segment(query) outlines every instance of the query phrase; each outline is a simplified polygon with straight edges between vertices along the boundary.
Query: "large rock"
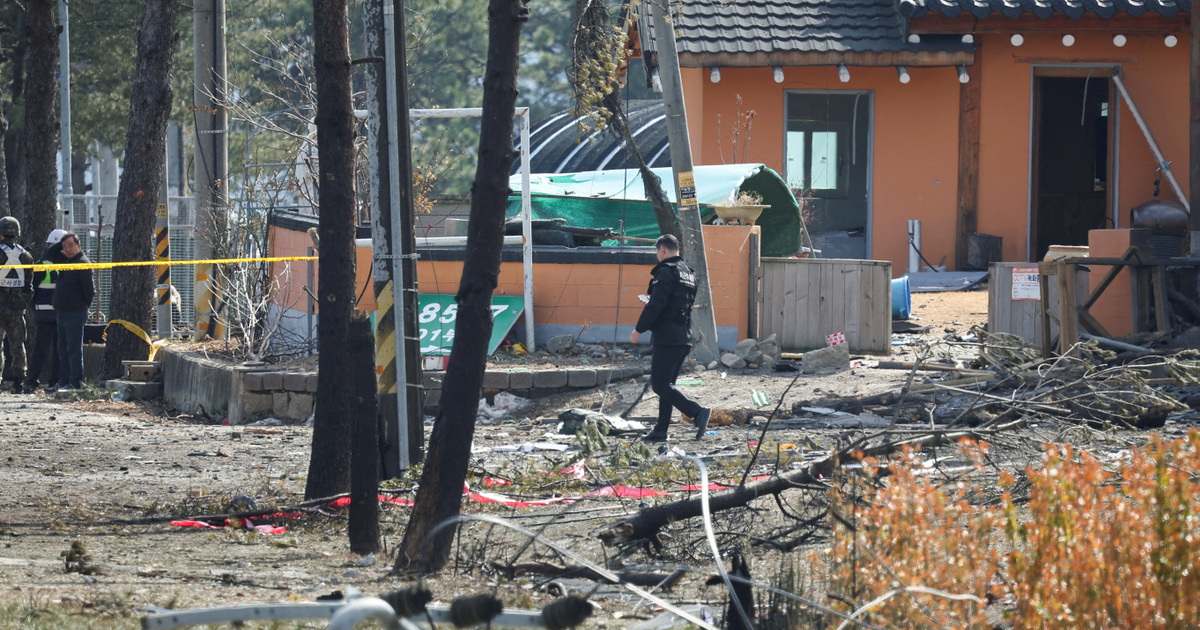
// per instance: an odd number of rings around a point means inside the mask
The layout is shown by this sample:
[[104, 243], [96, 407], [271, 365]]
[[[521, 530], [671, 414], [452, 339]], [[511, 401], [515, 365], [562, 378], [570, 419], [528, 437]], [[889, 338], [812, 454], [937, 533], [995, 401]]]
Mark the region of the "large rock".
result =
[[734, 354], [746, 361], [748, 363], [756, 363], [761, 359], [762, 353], [759, 347], [759, 343], [753, 339], [744, 339], [737, 344], [734, 350]]
[[568, 334], [564, 334], [550, 338], [545, 345], [545, 350], [552, 354], [564, 354], [570, 351], [573, 347], [575, 343], [575, 336]]
[[850, 369], [848, 344], [839, 344], [837, 345], [810, 351], [804, 353], [801, 365], [805, 373], [828, 372], [836, 372]]
[[730, 353], [726, 353], [722, 355], [720, 360], [723, 365], [731, 369], [741, 369], [746, 366], [747, 362], [736, 354]]
[[777, 339], [777, 335], [773, 333], [765, 339], [759, 342], [758, 347], [763, 357], [761, 363], [765, 365], [772, 365], [778, 361], [781, 357], [782, 351], [781, 345]]

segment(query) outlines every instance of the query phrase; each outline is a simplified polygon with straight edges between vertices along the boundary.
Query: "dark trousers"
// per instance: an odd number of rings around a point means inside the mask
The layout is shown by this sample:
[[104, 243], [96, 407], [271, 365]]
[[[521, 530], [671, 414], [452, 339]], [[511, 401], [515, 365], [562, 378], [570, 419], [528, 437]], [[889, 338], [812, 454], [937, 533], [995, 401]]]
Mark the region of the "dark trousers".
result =
[[56, 337], [57, 321], [36, 321], [36, 337], [32, 352], [29, 358], [29, 366], [27, 383], [33, 385], [38, 384], [48, 362], [50, 373], [47, 382], [48, 386], [53, 386], [58, 383], [59, 373], [59, 361], [56, 343]]
[[84, 326], [88, 315], [86, 310], [74, 311], [66, 311], [60, 310], [56, 312], [57, 322], [56, 338], [60, 370], [59, 387], [79, 388], [83, 378], [83, 338]]
[[689, 346], [663, 346], [655, 345], [652, 352], [651, 381], [652, 390], [659, 396], [659, 412], [654, 432], [666, 432], [669, 426], [673, 408], [688, 416], [694, 419], [703, 407], [689, 398], [673, 386], [691, 349]]

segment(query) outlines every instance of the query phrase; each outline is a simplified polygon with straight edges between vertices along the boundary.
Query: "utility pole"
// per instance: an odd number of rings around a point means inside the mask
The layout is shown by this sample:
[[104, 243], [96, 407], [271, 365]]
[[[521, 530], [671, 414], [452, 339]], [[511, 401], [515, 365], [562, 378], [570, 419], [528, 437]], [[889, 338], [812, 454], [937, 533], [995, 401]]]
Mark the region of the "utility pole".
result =
[[697, 289], [692, 318], [700, 337], [693, 350], [693, 356], [697, 362], [706, 365], [720, 358], [707, 264], [689, 140], [678, 57], [673, 25], [668, 22], [662, 8], [656, 2], [648, 2], [653, 17], [654, 29], [673, 172], [677, 196], [677, 211], [680, 229], [682, 257], [696, 275]]
[[1190, 257], [1200, 257], [1200, 210], [1195, 207], [1200, 198], [1200, 19], [1195, 11], [1200, 11], [1200, 0], [1192, 0], [1191, 5], [1190, 80], [1190, 156], [1189, 169], [1191, 210], [1190, 215]]
[[[73, 193], [72, 178], [71, 112], [70, 89], [70, 56], [68, 6], [65, 0], [59, 0], [58, 4], [60, 29], [59, 38], [60, 52], [59, 56], [60, 66], [59, 75], [60, 90], [61, 160], [61, 191], [64, 196], [62, 211], [68, 211], [72, 208], [68, 206], [65, 196]], [[55, 227], [62, 224], [63, 216], [55, 212]]]
[[172, 305], [170, 301], [171, 272], [170, 261], [169, 216], [169, 203], [170, 193], [169, 184], [170, 152], [166, 150], [162, 172], [162, 182], [158, 203], [156, 207], [155, 228], [155, 247], [157, 266], [157, 281], [156, 332], [161, 339], [169, 339], [172, 333]]
[[[200, 260], [213, 258], [214, 247], [224, 239], [227, 202], [228, 144], [227, 112], [224, 101], [226, 92], [225, 0], [197, 0], [193, 13], [194, 27], [194, 78], [193, 111], [195, 121], [194, 160], [195, 258]], [[195, 265], [194, 309], [196, 317], [194, 339], [224, 338], [224, 326], [216, 317], [219, 307], [219, 288], [211, 265]]]
[[[403, 0], [374, 0], [382, 5], [379, 45], [368, 44], [368, 54], [376, 55], [382, 47], [384, 65], [370, 68], [374, 81], [368, 89], [368, 106], [377, 110], [372, 114], [376, 133], [374, 150], [375, 177], [372, 232], [374, 289], [376, 297], [376, 367], [381, 427], [384, 478], [396, 478], [422, 458], [423, 426], [421, 411], [419, 350], [412, 335], [417, 330], [416, 315], [415, 273], [410, 146]], [[364, 8], [364, 18], [370, 17]]]

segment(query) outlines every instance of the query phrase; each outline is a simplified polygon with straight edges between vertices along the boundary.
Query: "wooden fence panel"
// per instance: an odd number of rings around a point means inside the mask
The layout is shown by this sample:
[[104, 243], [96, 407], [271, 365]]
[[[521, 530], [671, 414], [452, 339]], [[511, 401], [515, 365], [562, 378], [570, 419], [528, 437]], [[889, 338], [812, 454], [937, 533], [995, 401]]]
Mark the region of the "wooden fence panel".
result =
[[889, 354], [891, 341], [891, 263], [886, 261], [826, 259], [763, 258], [762, 336], [776, 334], [782, 346], [790, 350], [803, 350], [824, 347], [826, 335], [843, 332], [852, 351]]

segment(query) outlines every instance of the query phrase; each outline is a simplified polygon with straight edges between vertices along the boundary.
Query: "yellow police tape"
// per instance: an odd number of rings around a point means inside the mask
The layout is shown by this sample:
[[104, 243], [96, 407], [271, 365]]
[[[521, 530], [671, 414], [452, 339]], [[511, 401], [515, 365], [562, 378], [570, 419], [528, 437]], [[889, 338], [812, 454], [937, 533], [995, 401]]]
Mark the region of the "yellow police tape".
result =
[[147, 361], [153, 361], [159, 348], [166, 343], [167, 339], [154, 341], [150, 337], [142, 328], [131, 322], [120, 319], [113, 319], [105, 326], [105, 332], [110, 325], [118, 324], [124, 327], [147, 343], [150, 349]]
[[174, 261], [138, 261], [87, 263], [0, 265], [0, 269], [31, 269], [35, 271], [42, 271], [50, 269], [57, 271], [97, 269], [105, 269], [117, 267], [129, 267], [171, 265], [194, 265], [207, 264], [212, 265], [261, 262], [271, 263], [276, 262], [307, 261], [318, 261], [318, 256], [296, 256], [288, 257], [240, 258]]

